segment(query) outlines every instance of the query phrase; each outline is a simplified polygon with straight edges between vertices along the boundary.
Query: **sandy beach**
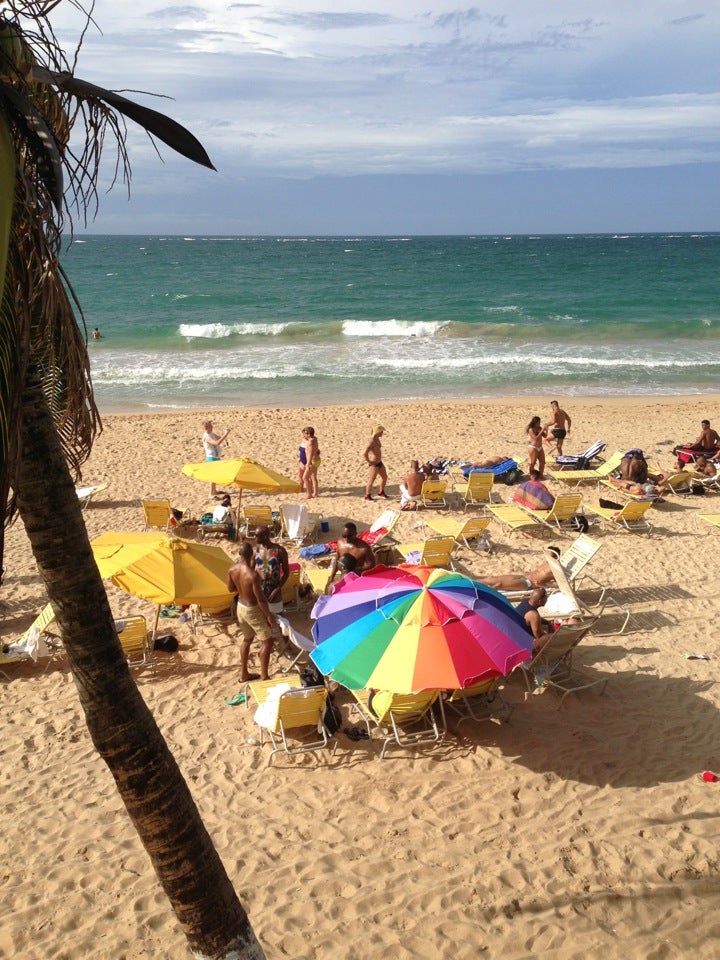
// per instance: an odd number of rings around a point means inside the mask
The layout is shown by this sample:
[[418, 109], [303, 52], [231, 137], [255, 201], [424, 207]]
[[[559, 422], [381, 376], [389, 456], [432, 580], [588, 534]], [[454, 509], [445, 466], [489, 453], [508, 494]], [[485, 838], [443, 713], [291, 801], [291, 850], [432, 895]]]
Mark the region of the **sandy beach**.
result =
[[[651, 535], [592, 531], [602, 543], [592, 573], [632, 615], [624, 636], [587, 637], [575, 658], [582, 671], [609, 679], [602, 698], [592, 689], [567, 698], [561, 710], [553, 690], [527, 695], [522, 677], [510, 678], [503, 695], [515, 707], [510, 723], [450, 723], [445, 744], [420, 753], [394, 749], [380, 762], [378, 745], [338, 736], [336, 751], [275, 760], [268, 770], [250, 710], [224, 702], [240, 689], [237, 628], [206, 624], [193, 637], [187, 625], [171, 622], [181, 647], [175, 655], [158, 655], [158, 672], [136, 671], [137, 683], [176, 758], [268, 958], [423, 960], [427, 958], [709, 958], [717, 955], [715, 906], [720, 874], [717, 846], [718, 783], [703, 782], [702, 770], [720, 771], [720, 717], [717, 570], [720, 538], [695, 519], [698, 512], [720, 513], [720, 494], [669, 498], [651, 509]], [[187, 957], [186, 943], [110, 778], [90, 742], [67, 663], [61, 655], [43, 676], [42, 665], [13, 665], [1, 682], [5, 721], [0, 746], [3, 807], [0, 958], [123, 960]], [[394, 504], [410, 458], [527, 454], [525, 428], [533, 413], [549, 420], [549, 398], [286, 409], [241, 408], [151, 415], [109, 414], [83, 475], [83, 484], [109, 483], [84, 513], [89, 535], [142, 528], [141, 496], [160, 495], [200, 516], [210, 505], [207, 486], [182, 475], [183, 463], [202, 460], [202, 420], [232, 430], [224, 457], [250, 456], [294, 478], [302, 427], [314, 425], [321, 448], [320, 495], [312, 509], [325, 515], [335, 538], [348, 518], [368, 526], [385, 506], [362, 500], [366, 472], [361, 455], [373, 424], [384, 425], [383, 454]], [[641, 446], [649, 461], [670, 469], [674, 444], [697, 437], [703, 417], [717, 425], [720, 396], [617, 399], [557, 398], [574, 419], [565, 453], [577, 453], [601, 437], [611, 451]], [[3, 643], [19, 638], [47, 600], [20, 522], [7, 533], [1, 622]], [[569, 544], [571, 537], [508, 536], [493, 522], [493, 553], [461, 553], [461, 563], [478, 576], [526, 570], [540, 561], [543, 543]], [[152, 606], [107, 585], [114, 614], [153, 613]], [[399, 540], [421, 539], [421, 513], [406, 513], [396, 527]], [[253, 503], [298, 502], [302, 496], [243, 495]], [[308, 634], [310, 603], [290, 620]], [[582, 488], [586, 502], [597, 505], [598, 493], [593, 485]], [[287, 663], [272, 655], [271, 675]], [[684, 658], [686, 652], [708, 654], [709, 660]]]

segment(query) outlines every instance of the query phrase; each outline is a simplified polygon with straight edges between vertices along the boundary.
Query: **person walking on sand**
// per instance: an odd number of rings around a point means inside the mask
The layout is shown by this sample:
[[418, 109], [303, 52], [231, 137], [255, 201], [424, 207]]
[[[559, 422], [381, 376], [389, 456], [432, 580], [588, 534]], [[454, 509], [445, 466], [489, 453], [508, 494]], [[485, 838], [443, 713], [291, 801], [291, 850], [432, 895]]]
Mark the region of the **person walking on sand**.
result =
[[301, 487], [301, 491], [305, 490], [308, 499], [318, 497], [318, 469], [320, 465], [320, 455], [319, 444], [313, 427], [309, 426], [302, 430], [303, 440], [299, 448], [299, 467], [298, 476]]
[[241, 665], [241, 682], [248, 682], [259, 678], [248, 673], [248, 664], [249, 654], [253, 639], [257, 638], [261, 643], [260, 656], [260, 680], [267, 680], [273, 641], [273, 632], [278, 623], [270, 610], [263, 591], [259, 575], [253, 566], [253, 547], [249, 541], [243, 541], [237, 562], [229, 568], [227, 576], [227, 587], [230, 592], [237, 595], [237, 619], [242, 639], [240, 655]]
[[[571, 419], [568, 413], [559, 407], [559, 403], [555, 400], [550, 402], [551, 412], [551, 419], [544, 427], [546, 433], [549, 429], [555, 441], [557, 456], [562, 455], [563, 445], [564, 439], [570, 434], [571, 428]], [[552, 447], [552, 440], [547, 438], [548, 447]]]
[[382, 461], [381, 440], [384, 433], [384, 427], [379, 425], [373, 428], [371, 432], [371, 438], [364, 451], [364, 459], [368, 464], [369, 470], [364, 499], [368, 501], [373, 501], [372, 491], [375, 480], [379, 477], [380, 481], [377, 497], [383, 499], [390, 499], [385, 492], [385, 487], [388, 478], [386, 469]]
[[543, 447], [543, 441], [548, 434], [542, 425], [541, 418], [536, 415], [531, 420], [526, 429], [528, 440], [529, 462], [529, 473], [536, 469], [540, 475], [540, 479], [542, 479], [545, 466], [545, 453]]
[[[204, 432], [202, 438], [206, 462], [213, 462], [221, 460], [221, 451], [220, 446], [227, 438], [230, 432], [230, 428], [221, 436], [214, 432], [212, 420], [204, 422]], [[217, 491], [216, 484], [212, 482], [210, 488], [210, 495], [213, 497], [217, 496]]]

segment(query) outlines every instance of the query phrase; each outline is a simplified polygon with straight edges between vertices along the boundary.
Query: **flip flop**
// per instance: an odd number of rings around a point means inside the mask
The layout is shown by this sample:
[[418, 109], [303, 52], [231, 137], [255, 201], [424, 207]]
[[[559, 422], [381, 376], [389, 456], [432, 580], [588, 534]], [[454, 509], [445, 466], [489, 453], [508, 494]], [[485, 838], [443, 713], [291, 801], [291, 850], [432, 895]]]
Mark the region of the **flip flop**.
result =
[[245, 702], [246, 698], [245, 693], [237, 693], [237, 694], [225, 700], [225, 705], [232, 706], [239, 705]]

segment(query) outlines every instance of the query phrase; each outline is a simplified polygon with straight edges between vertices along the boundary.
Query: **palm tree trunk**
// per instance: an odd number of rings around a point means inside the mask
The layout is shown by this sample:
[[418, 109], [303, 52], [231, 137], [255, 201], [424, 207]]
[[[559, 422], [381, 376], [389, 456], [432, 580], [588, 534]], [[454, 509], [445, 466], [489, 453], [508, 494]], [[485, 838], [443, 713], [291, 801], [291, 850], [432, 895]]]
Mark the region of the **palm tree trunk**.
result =
[[110, 607], [89, 543], [82, 513], [37, 372], [30, 365], [23, 392], [22, 459], [17, 486], [19, 511], [63, 636], [66, 652], [93, 743], [111, 771], [128, 812], [185, 933], [194, 957], [262, 960], [264, 955], [198, 812], [185, 781], [129, 671], [118, 640]]

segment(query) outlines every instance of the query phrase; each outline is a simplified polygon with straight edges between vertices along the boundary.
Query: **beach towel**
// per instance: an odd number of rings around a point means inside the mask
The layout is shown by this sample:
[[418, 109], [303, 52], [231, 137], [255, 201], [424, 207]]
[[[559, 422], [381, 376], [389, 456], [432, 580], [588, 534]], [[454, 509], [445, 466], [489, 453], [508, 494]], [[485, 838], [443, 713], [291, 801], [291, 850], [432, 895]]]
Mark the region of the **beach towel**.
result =
[[313, 559], [325, 556], [333, 552], [333, 550], [330, 545], [320, 544], [316, 544], [304, 547], [299, 552], [301, 559]]
[[302, 540], [313, 529], [313, 523], [308, 512], [307, 507], [303, 504], [284, 504], [283, 507], [287, 537], [293, 540]]
[[518, 467], [517, 462], [512, 458], [507, 458], [499, 463], [488, 467], [475, 467], [471, 466], [463, 467], [463, 473], [466, 479], [468, 478], [470, 473], [492, 473], [497, 479], [512, 471], [516, 471]]

